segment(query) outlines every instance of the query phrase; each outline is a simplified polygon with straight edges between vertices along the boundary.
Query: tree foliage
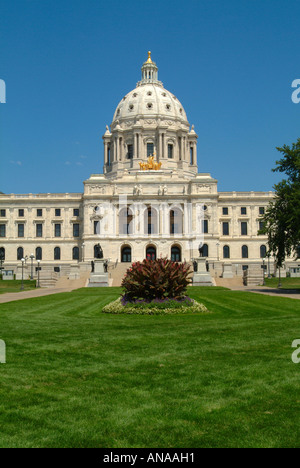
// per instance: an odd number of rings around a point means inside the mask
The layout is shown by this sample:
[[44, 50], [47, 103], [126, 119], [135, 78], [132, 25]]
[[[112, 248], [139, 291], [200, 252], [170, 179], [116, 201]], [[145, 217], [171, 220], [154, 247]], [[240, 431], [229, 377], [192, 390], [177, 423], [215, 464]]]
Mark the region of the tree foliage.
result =
[[287, 178], [284, 179], [274, 187], [275, 191], [275, 199], [269, 205], [263, 218], [264, 228], [259, 232], [268, 236], [269, 253], [274, 255], [277, 265], [281, 268], [286, 256], [298, 255], [300, 242], [300, 137], [295, 144], [294, 142], [291, 147], [285, 145], [276, 149], [282, 154], [282, 158], [276, 162], [276, 166], [272, 171], [286, 174]]

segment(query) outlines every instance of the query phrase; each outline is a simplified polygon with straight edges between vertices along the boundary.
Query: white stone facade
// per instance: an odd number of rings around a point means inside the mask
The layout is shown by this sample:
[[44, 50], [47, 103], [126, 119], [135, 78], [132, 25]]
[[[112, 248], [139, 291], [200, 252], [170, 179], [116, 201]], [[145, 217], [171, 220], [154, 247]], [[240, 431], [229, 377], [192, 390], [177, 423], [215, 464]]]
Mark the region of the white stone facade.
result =
[[[94, 259], [94, 248], [99, 242], [110, 265], [144, 259], [147, 255], [166, 256], [182, 261], [190, 261], [199, 256], [198, 248], [200, 243], [205, 244], [202, 253], [207, 258], [212, 276], [223, 274], [224, 264], [232, 264], [233, 275], [242, 275], [242, 271], [250, 264], [261, 264], [267, 237], [258, 235], [261, 215], [273, 196], [273, 192], [218, 192], [217, 181], [208, 174], [198, 173], [197, 160], [197, 135], [188, 122], [184, 109], [177, 97], [164, 88], [157, 75], [157, 67], [149, 55], [142, 68], [142, 79], [133, 90], [124, 97], [117, 107], [111, 126], [107, 128], [103, 137], [104, 147], [104, 165], [103, 174], [94, 174], [84, 182], [84, 193], [72, 194], [54, 194], [0, 195], [0, 248], [5, 254], [4, 265], [16, 269], [22, 259], [34, 254], [35, 260], [40, 258], [42, 268], [54, 269], [68, 272], [71, 265], [78, 264], [87, 270]], [[151, 154], [161, 166], [159, 170], [142, 170], [140, 163], [145, 163]], [[291, 258], [291, 265], [296, 265]]]

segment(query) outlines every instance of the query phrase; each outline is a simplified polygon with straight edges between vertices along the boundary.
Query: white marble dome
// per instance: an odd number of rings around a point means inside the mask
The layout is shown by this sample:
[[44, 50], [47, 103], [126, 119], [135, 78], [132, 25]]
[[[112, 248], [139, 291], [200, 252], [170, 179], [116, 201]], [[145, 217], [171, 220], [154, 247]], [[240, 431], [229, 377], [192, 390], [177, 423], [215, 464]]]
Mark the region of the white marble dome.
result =
[[184, 108], [178, 99], [170, 92], [160, 85], [152, 83], [138, 85], [135, 89], [128, 93], [119, 103], [114, 114], [113, 122], [125, 120], [136, 118], [156, 118], [176, 120], [187, 123], [187, 117]]

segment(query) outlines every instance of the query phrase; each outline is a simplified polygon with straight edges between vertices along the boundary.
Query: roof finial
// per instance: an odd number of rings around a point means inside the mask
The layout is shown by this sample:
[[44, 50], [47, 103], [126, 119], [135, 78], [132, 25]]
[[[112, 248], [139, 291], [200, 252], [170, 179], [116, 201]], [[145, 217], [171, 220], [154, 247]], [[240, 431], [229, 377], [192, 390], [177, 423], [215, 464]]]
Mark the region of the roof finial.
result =
[[148, 51], [148, 58], [147, 63], [153, 63], [151, 57], [151, 51]]

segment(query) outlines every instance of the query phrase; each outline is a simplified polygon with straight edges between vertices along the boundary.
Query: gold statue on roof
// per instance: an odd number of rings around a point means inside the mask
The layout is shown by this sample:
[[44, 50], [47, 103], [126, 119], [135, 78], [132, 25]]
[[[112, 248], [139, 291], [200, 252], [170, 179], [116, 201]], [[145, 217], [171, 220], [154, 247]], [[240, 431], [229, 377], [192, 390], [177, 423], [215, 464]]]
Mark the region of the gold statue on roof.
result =
[[148, 161], [147, 163], [141, 162], [139, 162], [140, 168], [140, 170], [158, 170], [161, 168], [162, 164], [161, 162], [154, 161], [154, 158], [155, 152], [154, 155], [150, 156], [149, 155]]
[[148, 59], [146, 63], [153, 63], [151, 57], [151, 51], [148, 51]]

